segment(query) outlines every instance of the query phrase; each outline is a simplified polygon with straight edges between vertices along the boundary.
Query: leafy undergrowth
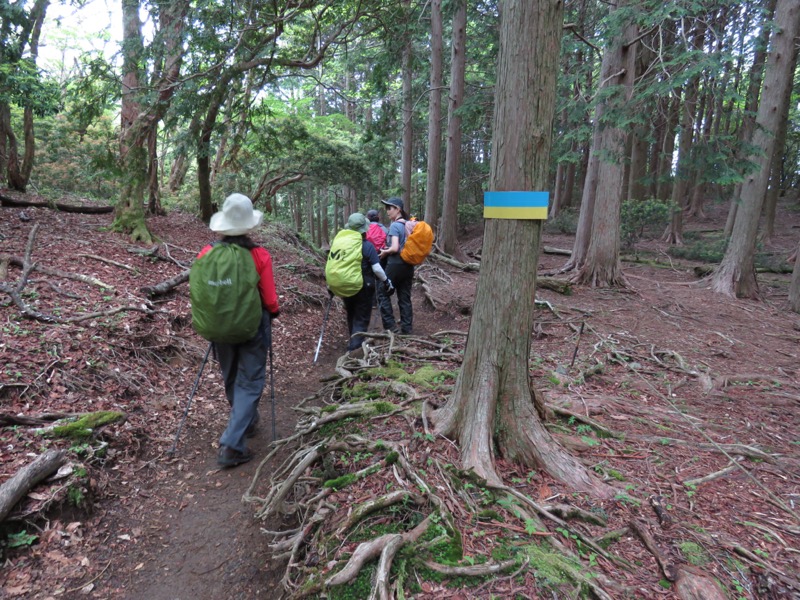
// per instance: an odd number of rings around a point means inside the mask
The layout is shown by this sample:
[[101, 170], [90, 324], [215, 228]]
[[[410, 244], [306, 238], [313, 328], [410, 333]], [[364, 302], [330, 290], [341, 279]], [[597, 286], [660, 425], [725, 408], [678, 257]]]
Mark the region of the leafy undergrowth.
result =
[[[425, 339], [373, 336], [363, 358], [341, 357], [336, 377], [303, 407], [296, 434], [280, 443], [295, 451], [277, 470], [265, 457], [244, 500], [253, 503], [272, 540], [272, 558], [286, 561], [282, 584], [290, 598], [443, 597], [486, 598], [595, 596], [600, 598], [686, 596], [689, 590], [703, 598], [750, 597], [769, 592], [783, 598], [800, 590], [794, 575], [798, 557], [787, 553], [798, 541], [797, 517], [783, 491], [769, 489], [791, 475], [792, 463], [781, 463], [782, 443], [716, 443], [703, 437], [707, 425], [692, 415], [691, 407], [673, 399], [681, 386], [695, 386], [707, 395], [717, 384], [673, 351], [651, 348], [646, 354], [610, 339], [589, 358], [565, 368], [557, 356], [539, 356], [536, 365], [549, 383], [549, 430], [619, 490], [613, 501], [601, 501], [566, 488], [543, 473], [498, 460], [505, 487], [490, 487], [471, 473], [458, 470], [458, 448], [429, 431], [426, 412], [442, 404], [453, 387], [465, 338], [446, 331]], [[567, 402], [562, 390], [600, 386], [604, 377], [624, 382], [618, 398], [594, 405]], [[741, 504], [742, 515], [752, 512], [752, 494], [763, 499], [762, 512], [752, 521], [712, 524], [717, 503]], [[679, 474], [705, 453], [722, 469], [699, 478]], [[264, 472], [272, 473], [265, 495], [254, 495]], [[714, 494], [706, 495], [706, 485], [728, 479]], [[605, 414], [613, 420], [609, 425], [588, 415]], [[291, 516], [290, 528], [272, 528]], [[615, 430], [613, 422], [627, 423], [626, 432]]]

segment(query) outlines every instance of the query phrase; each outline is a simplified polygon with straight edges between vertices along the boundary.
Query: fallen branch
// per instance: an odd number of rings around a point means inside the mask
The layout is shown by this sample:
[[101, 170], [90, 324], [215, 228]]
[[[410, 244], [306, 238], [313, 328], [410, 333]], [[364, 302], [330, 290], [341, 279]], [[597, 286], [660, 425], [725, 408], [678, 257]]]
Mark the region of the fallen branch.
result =
[[148, 296], [157, 296], [166, 294], [179, 285], [189, 280], [189, 268], [177, 275], [167, 280], [153, 286], [148, 286], [140, 288], [140, 292]]
[[100, 256], [92, 254], [79, 254], [76, 256], [82, 257], [89, 258], [124, 269], [130, 271], [135, 271], [135, 268], [125, 264]]
[[20, 470], [10, 479], [0, 485], [0, 523], [6, 518], [14, 507], [32, 488], [59, 468], [66, 461], [66, 450], [50, 450], [39, 456], [31, 463]]
[[634, 518], [629, 524], [631, 531], [637, 535], [647, 549], [654, 557], [665, 578], [672, 582], [676, 581], [678, 574], [676, 567], [673, 562], [665, 557], [656, 544], [649, 531], [646, 524], [642, 521]]
[[517, 564], [515, 560], [508, 560], [498, 563], [487, 563], [474, 565], [458, 566], [451, 566], [443, 565], [430, 561], [424, 561], [423, 564], [430, 569], [436, 572], [452, 576], [480, 577], [497, 574], [506, 570]]
[[4, 195], [0, 195], [0, 205], [10, 207], [32, 207], [54, 209], [59, 211], [68, 213], [91, 214], [105, 214], [112, 213], [115, 207], [111, 206], [78, 206], [54, 202], [38, 201], [28, 201], [16, 199]]
[[467, 272], [478, 272], [480, 268], [480, 263], [464, 263], [457, 260], [444, 254], [438, 253], [430, 253], [429, 258], [449, 265]]
[[45, 413], [35, 416], [17, 415], [9, 413], [0, 413], [0, 426], [11, 426], [18, 425], [39, 427], [60, 419], [75, 418], [81, 415], [78, 413]]
[[725, 454], [738, 455], [751, 459], [763, 460], [770, 463], [774, 463], [778, 460], [776, 455], [770, 454], [752, 446], [741, 444], [722, 444], [700, 443], [674, 438], [640, 435], [629, 435], [627, 439], [636, 439], [651, 444], [663, 445], [667, 446], [672, 444], [682, 446], [692, 447], [698, 449], [711, 452], [717, 452]]
[[738, 470], [740, 466], [734, 463], [720, 470], [702, 477], [684, 481], [682, 485], [689, 487], [696, 487], [696, 486], [716, 479]]
[[[105, 283], [95, 277], [53, 269], [37, 264], [35, 264], [31, 270], [47, 275], [77, 281], [105, 289], [111, 291], [115, 290], [114, 286]], [[23, 259], [8, 255], [0, 255], [0, 261], [6, 261], [15, 266], [22, 268], [24, 264]]]

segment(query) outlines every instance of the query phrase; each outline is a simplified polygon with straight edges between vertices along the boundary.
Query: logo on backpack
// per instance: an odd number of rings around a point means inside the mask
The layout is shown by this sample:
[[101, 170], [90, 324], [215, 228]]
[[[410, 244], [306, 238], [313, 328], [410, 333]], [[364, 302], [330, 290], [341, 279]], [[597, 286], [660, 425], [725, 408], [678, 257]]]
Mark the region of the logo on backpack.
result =
[[262, 304], [258, 286], [260, 278], [250, 251], [235, 244], [215, 243], [207, 253], [193, 262], [189, 278], [193, 328], [198, 334], [211, 342], [224, 343], [239, 343], [252, 339], [258, 333], [262, 312]]
[[361, 266], [362, 260], [362, 235], [356, 231], [345, 229], [337, 234], [332, 243], [325, 269], [326, 282], [329, 289], [337, 296], [345, 298], [355, 295], [363, 286], [363, 278]]
[[433, 230], [428, 224], [423, 221], [413, 220], [408, 220], [404, 222], [406, 235], [406, 239], [399, 256], [407, 263], [413, 265], [418, 265], [422, 263], [430, 253], [432, 249], [434, 239]]

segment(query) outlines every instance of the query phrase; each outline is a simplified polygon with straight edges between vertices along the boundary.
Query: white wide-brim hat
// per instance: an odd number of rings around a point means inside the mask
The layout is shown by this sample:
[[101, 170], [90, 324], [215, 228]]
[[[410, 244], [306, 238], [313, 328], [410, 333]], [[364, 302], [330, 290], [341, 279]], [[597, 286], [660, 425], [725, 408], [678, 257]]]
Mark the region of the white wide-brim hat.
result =
[[234, 193], [228, 196], [223, 205], [222, 211], [216, 213], [211, 217], [209, 226], [212, 231], [228, 236], [245, 235], [260, 225], [263, 218], [263, 212], [254, 209], [251, 200], [243, 194]]

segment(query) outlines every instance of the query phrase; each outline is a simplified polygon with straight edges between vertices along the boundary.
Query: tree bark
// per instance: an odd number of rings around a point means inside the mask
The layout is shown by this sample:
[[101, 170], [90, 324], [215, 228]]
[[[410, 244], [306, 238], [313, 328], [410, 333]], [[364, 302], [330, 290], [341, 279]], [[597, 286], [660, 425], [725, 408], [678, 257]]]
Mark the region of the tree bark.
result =
[[[776, 5], [776, 0], [768, 0], [759, 35], [755, 42], [755, 52], [750, 70], [744, 110], [742, 116], [742, 121], [738, 133], [738, 140], [741, 148], [736, 154], [736, 162], [740, 162], [745, 156], [744, 144], [750, 142], [754, 131], [756, 114], [759, 104], [759, 94], [767, 51], [771, 33], [770, 21], [774, 16]], [[725, 234], [728, 238], [732, 233], [741, 197], [742, 183], [738, 183], [734, 188], [725, 227]]]
[[412, 210], [411, 199], [413, 141], [413, 109], [414, 101], [412, 95], [412, 36], [410, 30], [410, 12], [410, 0], [402, 0], [406, 14], [406, 24], [407, 28], [402, 53], [402, 143], [401, 170], [401, 178], [402, 196], [405, 208], [410, 214]]
[[441, 92], [443, 73], [442, 57], [443, 37], [442, 11], [441, 0], [431, 0], [431, 66], [429, 100], [428, 146], [427, 169], [426, 200], [424, 216], [425, 221], [433, 227], [438, 229], [438, 220], [440, 185], [442, 132], [441, 119]]
[[[619, 257], [620, 231], [620, 212], [624, 183], [624, 167], [626, 132], [612, 121], [613, 114], [624, 111], [631, 97], [635, 75], [635, 42], [629, 42], [637, 37], [637, 26], [630, 22], [611, 39], [604, 53], [602, 67], [601, 88], [610, 85], [618, 85], [618, 90], [600, 102], [605, 105], [601, 112], [607, 117], [598, 119], [597, 154], [597, 194], [592, 219], [591, 234], [585, 260], [573, 278], [574, 282], [596, 286], [626, 286]], [[627, 6], [624, 0], [620, 0], [616, 10]]]
[[791, 310], [796, 313], [800, 313], [800, 243], [795, 251], [795, 258], [792, 277], [789, 290], [789, 299]]
[[[683, 95], [683, 103], [680, 109], [681, 113], [677, 165], [671, 195], [673, 206], [673, 212], [670, 226], [664, 237], [664, 241], [677, 245], [683, 245], [683, 212], [687, 205], [686, 196], [691, 174], [691, 160], [690, 156], [694, 138], [694, 124], [697, 120], [696, 115], [697, 98], [700, 76], [699, 73], [690, 79]], [[701, 49], [706, 30], [705, 22], [698, 22], [695, 26], [692, 44], [696, 50]]]
[[[769, 185], [765, 195], [764, 226], [761, 237], [764, 244], [769, 245], [774, 234], [777, 205], [782, 186], [781, 174], [783, 169], [785, 147], [787, 136], [789, 112], [791, 102], [792, 86], [788, 85], [786, 89], [784, 98], [781, 105], [780, 125], [776, 135], [775, 146], [771, 163]], [[793, 64], [789, 69], [789, 73], [794, 73], [800, 52], [800, 45], [796, 44], [794, 49]]]
[[27, 493], [32, 488], [59, 468], [66, 461], [66, 452], [62, 450], [50, 450], [39, 456], [31, 463], [20, 470], [11, 478], [0, 485], [0, 522], [4, 521], [14, 507]]
[[453, 19], [452, 48], [447, 138], [444, 183], [444, 200], [439, 235], [439, 242], [443, 251], [454, 255], [457, 247], [457, 233], [458, 219], [457, 214], [460, 178], [461, 140], [461, 118], [456, 111], [463, 105], [466, 59], [465, 55], [466, 33], [466, 0], [457, 0], [456, 8]]
[[769, 178], [770, 168], [778, 128], [782, 126], [780, 119], [783, 112], [781, 105], [786, 97], [786, 86], [791, 86], [793, 78], [792, 68], [794, 61], [794, 39], [800, 31], [800, 5], [794, 0], [778, 0], [775, 13], [775, 30], [767, 61], [764, 82], [756, 120], [756, 129], [753, 139], [753, 146], [761, 150], [761, 154], [751, 157], [751, 161], [757, 165], [757, 171], [749, 175], [742, 184], [741, 205], [737, 213], [730, 242], [722, 261], [712, 280], [712, 289], [720, 293], [741, 298], [757, 298], [758, 290], [754, 261], [758, 224]]
[[[482, 265], [463, 363], [452, 397], [431, 416], [437, 432], [458, 439], [464, 469], [472, 469], [491, 485], [501, 485], [494, 460], [498, 453], [510, 460], [542, 468], [574, 488], [607, 496], [610, 490], [555, 441], [544, 426], [536, 410], [529, 382], [529, 366], [541, 224], [540, 220], [488, 219], [485, 226]], [[547, 189], [563, 4], [558, 0], [545, 0], [535, 3], [524, 0], [507, 0], [502, 7], [490, 178], [490, 191]]]

